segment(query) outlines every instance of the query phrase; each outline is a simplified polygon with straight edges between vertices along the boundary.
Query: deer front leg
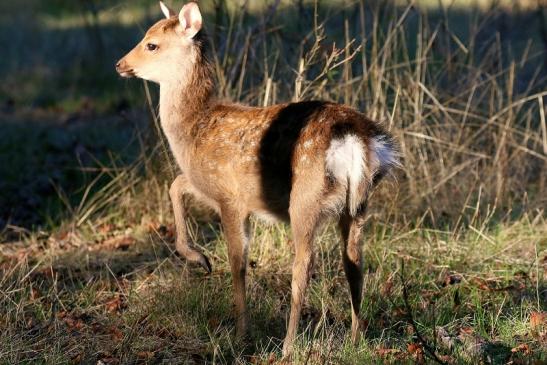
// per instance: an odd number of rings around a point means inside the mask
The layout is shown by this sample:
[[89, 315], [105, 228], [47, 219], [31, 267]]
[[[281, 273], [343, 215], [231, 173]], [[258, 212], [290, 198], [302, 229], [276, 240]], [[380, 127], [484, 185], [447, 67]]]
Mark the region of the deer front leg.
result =
[[242, 213], [236, 209], [229, 207], [221, 207], [221, 215], [222, 225], [227, 243], [228, 253], [233, 282], [233, 290], [236, 321], [236, 331], [237, 337], [242, 338], [247, 334], [248, 320], [248, 316], [246, 308], [246, 290], [245, 286], [248, 243], [248, 215]]
[[169, 192], [174, 212], [176, 231], [176, 249], [178, 253], [188, 261], [193, 263], [197, 263], [209, 273], [212, 271], [211, 265], [207, 257], [197, 250], [189, 243], [186, 222], [186, 217], [187, 213], [183, 198], [188, 190], [187, 180], [182, 174], [177, 176], [171, 185]]

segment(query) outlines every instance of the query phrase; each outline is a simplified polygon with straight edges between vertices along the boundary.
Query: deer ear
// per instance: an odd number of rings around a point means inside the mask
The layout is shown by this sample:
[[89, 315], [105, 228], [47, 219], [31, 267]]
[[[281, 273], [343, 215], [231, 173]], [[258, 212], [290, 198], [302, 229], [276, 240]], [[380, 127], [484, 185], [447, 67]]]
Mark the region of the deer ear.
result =
[[182, 28], [183, 34], [187, 37], [191, 39], [201, 30], [202, 26], [202, 16], [197, 3], [193, 2], [189, 2], [188, 4], [184, 5], [179, 14], [179, 21]]
[[159, 1], [159, 4], [162, 12], [167, 19], [171, 18], [172, 16], [176, 16], [176, 13], [169, 7], [162, 2], [164, 1]]

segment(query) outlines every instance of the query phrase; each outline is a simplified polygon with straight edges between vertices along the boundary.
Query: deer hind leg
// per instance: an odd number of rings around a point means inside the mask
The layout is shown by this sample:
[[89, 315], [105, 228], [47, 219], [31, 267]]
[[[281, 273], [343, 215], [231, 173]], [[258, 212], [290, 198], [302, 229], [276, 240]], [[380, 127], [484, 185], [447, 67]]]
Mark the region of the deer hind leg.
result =
[[248, 314], [246, 308], [246, 271], [249, 233], [248, 232], [249, 227], [248, 214], [242, 214], [239, 210], [229, 207], [221, 207], [221, 219], [224, 232], [227, 242], [228, 253], [232, 276], [233, 284], [233, 291], [236, 321], [236, 331], [237, 337], [242, 338], [247, 335], [248, 323]]
[[357, 215], [353, 217], [347, 212], [343, 213], [340, 219], [339, 223], [342, 239], [342, 260], [345, 273], [349, 286], [352, 311], [352, 316], [351, 339], [355, 345], [359, 339], [359, 315], [362, 298], [363, 276], [363, 265], [361, 241], [362, 228], [364, 223], [364, 217], [367, 204], [363, 204], [357, 211]]
[[185, 206], [183, 196], [188, 193], [188, 182], [182, 174], [177, 176], [172, 183], [169, 191], [174, 213], [177, 237], [176, 238], [176, 250], [180, 255], [190, 262], [199, 264], [202, 267], [210, 274], [212, 270], [211, 265], [207, 257], [200, 252], [189, 243], [186, 223], [187, 211]]
[[294, 199], [292, 194], [291, 198], [290, 219], [291, 223], [295, 253], [295, 257], [292, 270], [291, 297], [291, 308], [287, 332], [283, 346], [283, 356], [289, 356], [292, 354], [294, 342], [298, 330], [298, 326], [301, 315], [301, 311], [305, 296], [312, 272], [313, 264], [313, 251], [312, 249], [315, 232], [319, 223], [320, 215], [320, 208], [316, 200], [307, 199], [307, 202], [300, 199]]

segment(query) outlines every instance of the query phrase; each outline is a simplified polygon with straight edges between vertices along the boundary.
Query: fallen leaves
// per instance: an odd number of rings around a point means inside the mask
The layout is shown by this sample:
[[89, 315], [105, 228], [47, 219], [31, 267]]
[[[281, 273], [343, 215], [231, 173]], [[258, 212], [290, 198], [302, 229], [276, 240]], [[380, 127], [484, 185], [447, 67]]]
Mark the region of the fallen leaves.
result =
[[72, 313], [69, 313], [65, 311], [62, 311], [57, 314], [57, 318], [61, 319], [66, 324], [67, 328], [73, 331], [78, 331], [83, 329], [85, 325], [85, 324], [81, 317], [76, 315]]
[[547, 343], [547, 312], [537, 312], [535, 311], [530, 314], [529, 327], [530, 325], [531, 334], [539, 339], [543, 343]]
[[532, 352], [530, 348], [527, 344], [521, 344], [511, 349], [511, 352], [514, 353], [522, 353], [525, 355], [530, 355]]
[[105, 240], [98, 244], [88, 247], [88, 250], [94, 252], [94, 251], [111, 250], [127, 250], [128, 248], [136, 243], [136, 239], [127, 235], [119, 236], [110, 238]]
[[420, 344], [414, 343], [409, 343], [407, 346], [407, 350], [409, 354], [413, 357], [416, 362], [416, 363], [421, 364], [425, 362], [424, 352], [423, 348]]
[[276, 363], [278, 364], [282, 364], [286, 363], [282, 360], [278, 362], [277, 363], [277, 358], [276, 354], [274, 352], [270, 353], [267, 359], [264, 359], [260, 356], [255, 355], [251, 355], [248, 360], [250, 364], [261, 364], [263, 365], [268, 364], [272, 364]]
[[108, 234], [116, 228], [113, 224], [109, 223], [104, 223], [100, 225], [97, 230], [99, 233], [104, 235]]
[[530, 315], [530, 320], [529, 322], [531, 330], [537, 332], [541, 331], [543, 327], [547, 324], [547, 312], [532, 312]]
[[384, 283], [382, 286], [381, 291], [381, 293], [383, 297], [388, 297], [391, 295], [394, 284], [392, 279], [390, 276]]
[[176, 229], [174, 225], [173, 224], [165, 225], [161, 224], [157, 222], [148, 222], [147, 226], [148, 228], [148, 232], [151, 234], [155, 234], [167, 241], [173, 241], [176, 236]]
[[152, 351], [139, 351], [141, 352], [137, 352], [137, 357], [142, 360], [148, 360], [152, 359], [155, 355], [156, 354]]
[[111, 299], [105, 303], [105, 309], [110, 313], [114, 313], [119, 312], [124, 309], [128, 307], [125, 301], [125, 297], [120, 294], [117, 294]]
[[500, 280], [493, 278], [484, 279], [482, 278], [476, 277], [471, 280], [472, 283], [476, 285], [480, 289], [486, 291], [498, 292], [505, 291], [516, 290], [520, 290], [525, 289], [526, 285], [525, 281], [520, 279], [523, 276], [518, 276], [511, 284], [507, 284]]
[[118, 327], [114, 326], [110, 326], [108, 330], [108, 332], [111, 336], [111, 339], [115, 342], [119, 342], [122, 340], [124, 336], [122, 332]]
[[379, 348], [375, 351], [378, 356], [384, 358], [388, 357], [402, 354], [402, 350], [395, 348]]

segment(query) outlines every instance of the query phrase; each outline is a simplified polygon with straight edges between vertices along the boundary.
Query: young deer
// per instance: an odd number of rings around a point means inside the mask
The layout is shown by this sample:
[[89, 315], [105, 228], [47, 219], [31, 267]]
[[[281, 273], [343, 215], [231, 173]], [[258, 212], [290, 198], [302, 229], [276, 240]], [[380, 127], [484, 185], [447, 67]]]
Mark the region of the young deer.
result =
[[160, 87], [160, 115], [162, 128], [181, 171], [172, 184], [169, 191], [173, 206], [177, 233], [176, 248], [179, 254], [210, 272], [210, 261], [188, 241], [183, 195], [189, 194], [216, 210], [220, 215], [227, 243], [232, 276], [238, 335], [245, 335], [247, 327], [245, 281], [249, 234], [249, 218], [251, 214], [272, 217], [291, 222], [295, 254], [292, 278], [291, 312], [283, 348], [284, 356], [291, 352], [313, 263], [313, 240], [318, 227], [326, 218], [336, 217], [341, 231], [343, 265], [349, 285], [352, 310], [352, 340], [357, 342], [363, 278], [360, 239], [368, 197], [371, 190], [392, 167], [400, 164], [393, 139], [381, 126], [347, 106], [321, 101], [309, 101], [258, 108], [218, 102], [214, 97], [215, 86], [212, 66], [207, 55], [207, 43], [202, 27], [202, 17], [197, 4], [193, 2], [184, 5], [178, 16], [160, 1], [165, 17], [150, 28], [140, 43], [116, 64], [117, 71], [124, 77], [135, 76], [158, 83]]

